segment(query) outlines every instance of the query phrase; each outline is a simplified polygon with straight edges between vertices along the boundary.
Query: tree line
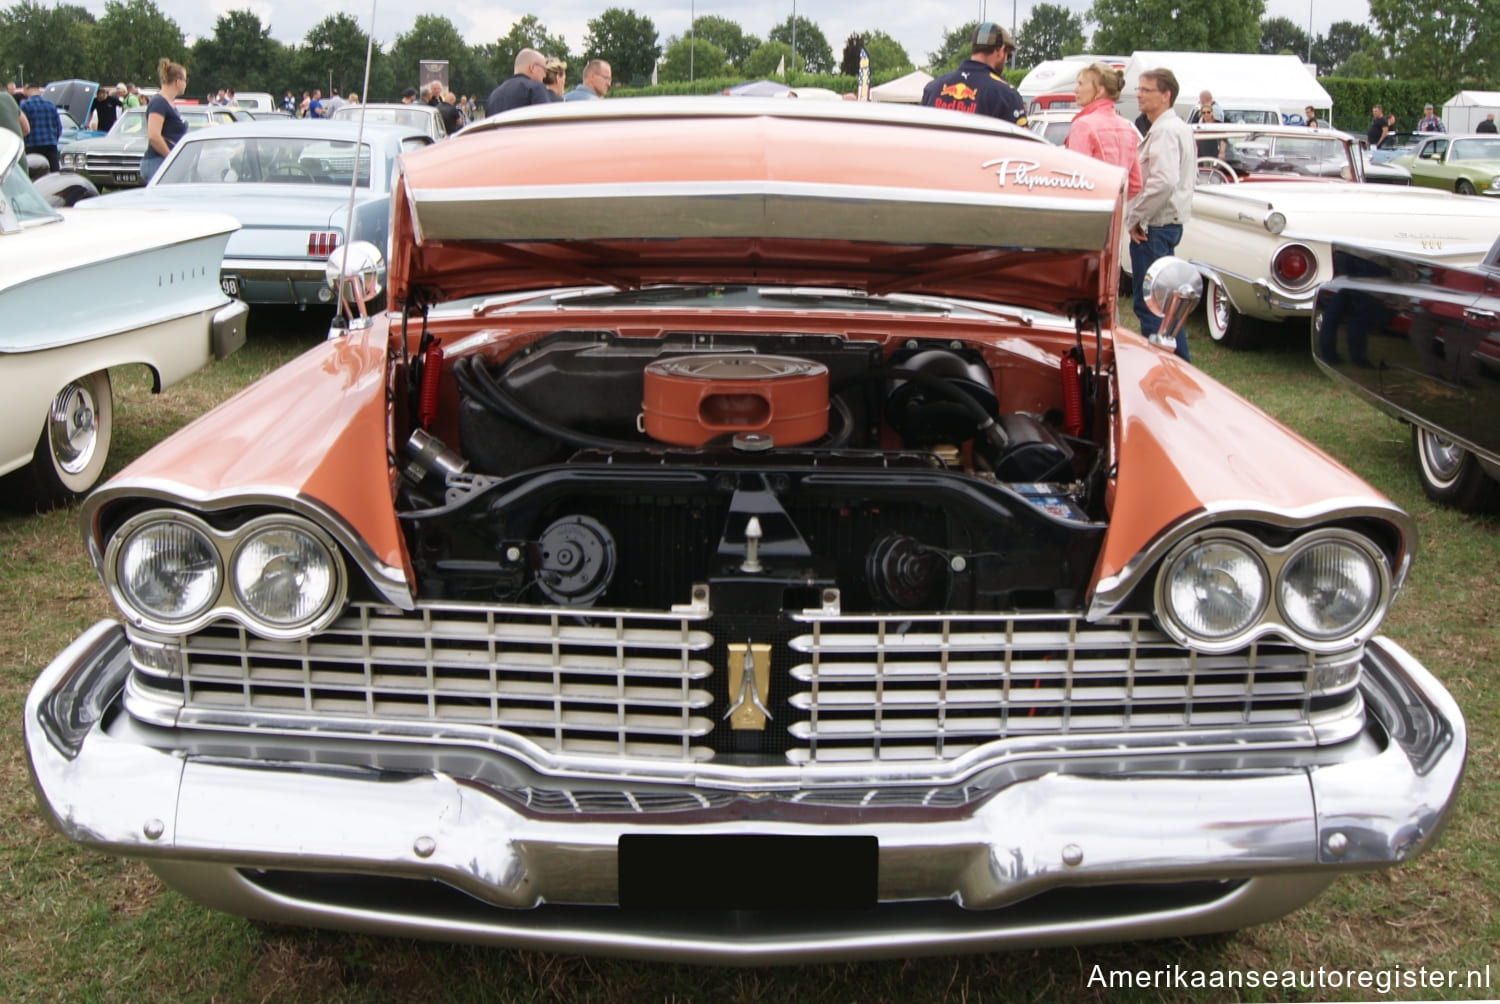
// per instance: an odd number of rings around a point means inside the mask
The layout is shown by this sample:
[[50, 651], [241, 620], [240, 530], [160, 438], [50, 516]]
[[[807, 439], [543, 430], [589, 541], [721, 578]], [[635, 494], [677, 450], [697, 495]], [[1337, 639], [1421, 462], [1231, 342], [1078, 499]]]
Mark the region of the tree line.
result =
[[[322, 90], [363, 93], [369, 100], [392, 100], [417, 81], [419, 60], [446, 59], [453, 91], [480, 97], [512, 73], [515, 54], [528, 47], [569, 62], [569, 84], [576, 82], [587, 59], [609, 60], [618, 87], [770, 76], [782, 67], [797, 84], [854, 76], [861, 48], [868, 54], [874, 83], [914, 70], [915, 63], [899, 42], [876, 28], [846, 38], [838, 58], [817, 24], [802, 16], [789, 17], [760, 39], [724, 17], [700, 15], [688, 33], [661, 39], [652, 20], [631, 9], [608, 8], [589, 23], [579, 52], [532, 14], [524, 16], [495, 41], [472, 46], [446, 16], [423, 14], [387, 47], [375, 43], [366, 82], [367, 35], [356, 18], [342, 12], [325, 17], [294, 45], [277, 41], [255, 13], [241, 9], [218, 16], [213, 33], [188, 44], [180, 27], [150, 0], [107, 0], [101, 17], [76, 4], [23, 0], [0, 11], [0, 71], [19, 82], [70, 78], [154, 84], [157, 60], [165, 55], [189, 67], [192, 94], [210, 93], [224, 86], [244, 91]], [[1139, 49], [1294, 53], [1317, 65], [1320, 73], [1357, 78], [1429, 79], [1453, 86], [1486, 86], [1500, 68], [1500, 32], [1483, 30], [1500, 12], [1500, 0], [1370, 0], [1371, 24], [1336, 21], [1325, 34], [1311, 35], [1287, 18], [1264, 18], [1265, 0], [1226, 4], [1219, 0], [1095, 0], [1085, 15], [1057, 4], [1038, 3], [1017, 32], [1016, 68], [1087, 51], [1127, 55]], [[936, 74], [952, 68], [967, 54], [974, 21], [945, 30], [938, 50], [926, 54], [925, 69]]]

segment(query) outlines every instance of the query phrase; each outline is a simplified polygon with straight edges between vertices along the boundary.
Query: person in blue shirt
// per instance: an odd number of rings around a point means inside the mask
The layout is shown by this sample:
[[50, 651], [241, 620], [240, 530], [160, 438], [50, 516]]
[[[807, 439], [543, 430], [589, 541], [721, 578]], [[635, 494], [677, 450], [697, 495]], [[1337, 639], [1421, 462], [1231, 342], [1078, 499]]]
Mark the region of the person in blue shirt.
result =
[[25, 135], [25, 146], [28, 153], [42, 154], [49, 163], [50, 171], [57, 172], [61, 170], [58, 146], [61, 134], [61, 120], [56, 105], [43, 95], [41, 85], [32, 83], [25, 86], [26, 99], [19, 103], [19, 110], [30, 124], [30, 130]]
[[976, 27], [972, 40], [970, 56], [954, 71], [935, 78], [925, 86], [921, 101], [922, 106], [955, 110], [966, 113], [988, 115], [1019, 126], [1026, 126], [1025, 106], [1018, 92], [999, 75], [1014, 47], [1014, 42], [1008, 30], [994, 22], [983, 22]]
[[158, 62], [159, 92], [151, 97], [147, 105], [147, 138], [148, 148], [141, 161], [140, 172], [142, 183], [149, 181], [170, 151], [187, 131], [186, 125], [176, 110], [174, 102], [185, 92], [187, 85], [187, 72], [183, 66], [163, 56]]

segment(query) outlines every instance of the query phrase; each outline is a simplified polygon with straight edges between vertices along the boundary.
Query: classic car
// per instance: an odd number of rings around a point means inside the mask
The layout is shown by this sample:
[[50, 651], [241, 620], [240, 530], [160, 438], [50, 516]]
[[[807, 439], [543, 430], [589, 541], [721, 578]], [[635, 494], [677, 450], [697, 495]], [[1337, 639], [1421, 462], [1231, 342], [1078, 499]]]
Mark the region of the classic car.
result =
[[1409, 170], [1414, 184], [1470, 196], [1480, 194], [1493, 197], [1500, 196], [1500, 138], [1493, 134], [1451, 135], [1435, 134], [1421, 139], [1412, 150], [1392, 159], [1390, 163], [1402, 166]]
[[[151, 369], [158, 392], [196, 371], [212, 357], [225, 357], [243, 343], [245, 307], [223, 296], [214, 279], [234, 220], [221, 215], [137, 213], [79, 215], [57, 209], [32, 185], [24, 165], [21, 139], [0, 129], [0, 317], [0, 466], [3, 498], [47, 506], [91, 489], [103, 473], [114, 429], [109, 368], [140, 363]], [[109, 289], [108, 296], [79, 296], [79, 290]]]
[[[127, 188], [141, 185], [139, 165], [146, 148], [146, 108], [142, 106], [123, 111], [110, 131], [101, 137], [60, 144], [60, 158], [63, 169], [84, 175], [99, 188]], [[190, 133], [207, 127], [249, 120], [251, 114], [239, 108], [206, 106], [182, 106], [177, 109]]]
[[1071, 124], [1079, 109], [1075, 106], [1071, 108], [1064, 108], [1039, 112], [1028, 115], [1026, 127], [1053, 145], [1061, 146], [1071, 128]]
[[1368, 153], [1370, 162], [1379, 164], [1386, 163], [1397, 157], [1412, 151], [1420, 140], [1432, 134], [1413, 132], [1389, 132], [1374, 148], [1369, 148]]
[[37, 192], [51, 205], [59, 208], [70, 207], [83, 200], [97, 196], [99, 192], [86, 177], [70, 171], [52, 172], [45, 156], [37, 153], [26, 153], [24, 159], [25, 169]]
[[432, 142], [426, 134], [404, 127], [369, 125], [363, 127], [357, 186], [350, 187], [355, 175], [355, 140], [362, 136], [358, 122], [264, 120], [230, 125], [187, 135], [173, 150], [148, 185], [79, 203], [82, 209], [109, 209], [122, 206], [207, 209], [231, 214], [242, 227], [230, 238], [220, 275], [225, 292], [253, 304], [322, 305], [332, 303], [332, 291], [325, 277], [326, 258], [333, 249], [354, 239], [385, 247], [395, 157]]
[[58, 108], [61, 127], [59, 147], [78, 140], [102, 137], [106, 132], [87, 128], [98, 88], [97, 82], [76, 79], [49, 82], [43, 90], [43, 95]]
[[[211, 906], [269, 920], [538, 948], [739, 964], [960, 951], [1225, 930], [1284, 915], [1345, 871], [1395, 864], [1430, 845], [1453, 804], [1466, 750], [1463, 716], [1437, 679], [1378, 629], [1413, 560], [1414, 521], [1343, 468], [1187, 363], [1113, 322], [1124, 173], [988, 118], [847, 102], [643, 98], [519, 108], [402, 159], [392, 203], [388, 303], [143, 455], [84, 503], [87, 547], [120, 613], [84, 633], [38, 677], [24, 712], [29, 762], [46, 815], [70, 839], [146, 862], [170, 884]], [[331, 256], [342, 302], [379, 297], [380, 251], [355, 243]], [[1192, 304], [1193, 267], [1165, 259], [1151, 285], [1170, 334]]]
[[1243, 128], [1209, 125], [1195, 127], [1200, 152], [1198, 186], [1177, 253], [1198, 265], [1206, 284], [1204, 301], [1209, 336], [1234, 349], [1252, 346], [1262, 338], [1261, 322], [1309, 321], [1317, 287], [1331, 276], [1331, 242], [1360, 240], [1366, 247], [1416, 254], [1444, 264], [1472, 264], [1482, 257], [1500, 226], [1500, 210], [1411, 186], [1362, 185], [1366, 168], [1354, 138], [1344, 133], [1291, 126]]
[[443, 119], [436, 108], [420, 102], [404, 103], [388, 103], [346, 104], [336, 109], [330, 117], [334, 121], [357, 121], [362, 118], [368, 124], [380, 124], [395, 125], [420, 131], [435, 141], [445, 139], [448, 135]]
[[1434, 500], [1466, 510], [1491, 510], [1500, 502], [1500, 426], [1496, 422], [1496, 405], [1500, 400], [1500, 243], [1498, 239], [1479, 264], [1468, 268], [1436, 265], [1427, 260], [1339, 244], [1333, 248], [1333, 278], [1319, 290], [1312, 352], [1321, 368], [1345, 387], [1409, 425], [1418, 479], [1425, 493]]

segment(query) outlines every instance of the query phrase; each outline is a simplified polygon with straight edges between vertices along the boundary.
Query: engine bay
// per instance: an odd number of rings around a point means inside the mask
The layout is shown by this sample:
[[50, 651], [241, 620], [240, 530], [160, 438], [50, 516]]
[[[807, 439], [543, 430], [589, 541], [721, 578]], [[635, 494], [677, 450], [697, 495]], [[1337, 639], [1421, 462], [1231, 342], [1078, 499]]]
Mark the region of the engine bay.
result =
[[[398, 511], [423, 596], [453, 600], [669, 610], [707, 584], [716, 608], [766, 614], [837, 604], [843, 611], [1057, 611], [1079, 607], [1103, 537], [1107, 451], [1083, 432], [1096, 426], [1098, 387], [1079, 347], [1055, 364], [1056, 405], [1040, 413], [1007, 409], [983, 353], [960, 342], [910, 339], [888, 353], [879, 341], [815, 334], [672, 333], [659, 337], [627, 337], [611, 331], [563, 330], [494, 359], [479, 351], [447, 360], [428, 338], [408, 364], [401, 404], [414, 421], [401, 453]], [[443, 400], [456, 400], [456, 419], [441, 410]]]

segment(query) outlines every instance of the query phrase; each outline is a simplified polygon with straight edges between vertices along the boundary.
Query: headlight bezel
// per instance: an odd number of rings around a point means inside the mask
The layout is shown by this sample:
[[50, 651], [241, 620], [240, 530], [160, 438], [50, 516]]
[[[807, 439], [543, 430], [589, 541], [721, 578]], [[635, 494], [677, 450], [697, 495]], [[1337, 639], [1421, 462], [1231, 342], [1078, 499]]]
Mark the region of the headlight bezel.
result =
[[[1274, 544], [1243, 530], [1225, 527], [1200, 530], [1175, 543], [1158, 563], [1153, 591], [1153, 616], [1158, 626], [1174, 641], [1197, 652], [1216, 654], [1234, 651], [1266, 636], [1276, 636], [1306, 650], [1317, 654], [1346, 652], [1363, 645], [1376, 632], [1389, 606], [1393, 590], [1391, 571], [1386, 555], [1366, 536], [1340, 527], [1322, 527], [1297, 535], [1283, 544]], [[1265, 574], [1265, 594], [1260, 613], [1243, 630], [1221, 637], [1204, 637], [1191, 633], [1173, 611], [1168, 599], [1172, 569], [1190, 550], [1219, 540], [1246, 549], [1258, 559]], [[1334, 541], [1351, 547], [1368, 559], [1375, 575], [1375, 595], [1362, 617], [1344, 631], [1321, 638], [1299, 628], [1286, 611], [1283, 596], [1286, 572], [1296, 559], [1318, 545]]]
[[[276, 512], [256, 516], [223, 529], [191, 511], [174, 509], [150, 509], [128, 518], [110, 536], [105, 547], [102, 568], [105, 584], [117, 608], [132, 625], [162, 634], [186, 634], [197, 630], [216, 620], [228, 618], [263, 638], [291, 640], [309, 637], [327, 627], [346, 604], [349, 576], [346, 556], [333, 537], [316, 523], [294, 514]], [[145, 529], [162, 522], [188, 526], [209, 541], [218, 562], [218, 584], [213, 598], [206, 606], [188, 618], [164, 619], [134, 603], [120, 580], [120, 558], [128, 541]], [[262, 619], [240, 602], [235, 581], [235, 564], [246, 541], [271, 528], [287, 528], [307, 535], [319, 544], [329, 556], [330, 585], [326, 597], [316, 613], [290, 624], [280, 624]]]

